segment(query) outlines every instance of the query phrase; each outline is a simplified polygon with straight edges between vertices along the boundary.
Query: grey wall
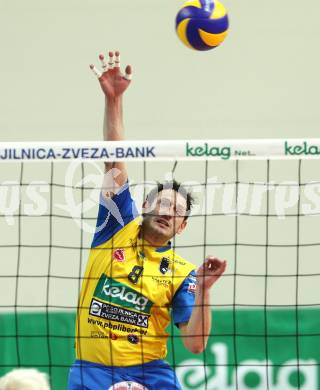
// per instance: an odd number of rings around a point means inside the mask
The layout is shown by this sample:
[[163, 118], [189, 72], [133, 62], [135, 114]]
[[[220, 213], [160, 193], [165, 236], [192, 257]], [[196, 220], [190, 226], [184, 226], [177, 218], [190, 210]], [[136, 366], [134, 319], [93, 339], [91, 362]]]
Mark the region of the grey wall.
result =
[[97, 84], [88, 69], [88, 64], [95, 61], [99, 52], [117, 48], [121, 50], [123, 63], [131, 63], [134, 68], [134, 82], [126, 97], [126, 113], [127, 137], [134, 139], [165, 138], [204, 138], [317, 137], [319, 117], [318, 102], [320, 56], [318, 52], [318, 39], [320, 28], [318, 17], [320, 6], [316, 0], [309, 0], [306, 4], [288, 0], [277, 1], [225, 0], [230, 16], [231, 26], [229, 39], [218, 50], [202, 53], [190, 51], [177, 40], [174, 30], [174, 18], [182, 2], [175, 0], [140, 0], [42, 1], [1, 0], [0, 26], [1, 62], [0, 78], [2, 94], [0, 110], [1, 140], [71, 140], [100, 139], [102, 100]]

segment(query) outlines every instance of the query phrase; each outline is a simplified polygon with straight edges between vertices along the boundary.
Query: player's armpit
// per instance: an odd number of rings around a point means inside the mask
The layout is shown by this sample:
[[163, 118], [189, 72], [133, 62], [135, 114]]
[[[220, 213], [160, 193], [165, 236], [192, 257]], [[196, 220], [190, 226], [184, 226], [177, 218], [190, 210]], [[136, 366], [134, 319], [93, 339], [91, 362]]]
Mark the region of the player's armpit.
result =
[[184, 329], [188, 324], [187, 322], [182, 322], [184, 323], [178, 323], [177, 326], [178, 327], [180, 331]]

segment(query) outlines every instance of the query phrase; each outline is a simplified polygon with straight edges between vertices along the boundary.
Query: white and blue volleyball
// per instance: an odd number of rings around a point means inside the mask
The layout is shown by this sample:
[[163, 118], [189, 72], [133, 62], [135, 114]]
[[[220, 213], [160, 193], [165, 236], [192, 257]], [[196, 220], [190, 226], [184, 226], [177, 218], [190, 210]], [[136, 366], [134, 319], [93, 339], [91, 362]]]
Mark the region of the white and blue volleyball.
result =
[[183, 43], [190, 48], [201, 51], [204, 51], [212, 49], [220, 45], [224, 40], [228, 33], [229, 27], [229, 20], [226, 8], [224, 6], [219, 0], [187, 0], [178, 13], [176, 19], [176, 31], [178, 36]]

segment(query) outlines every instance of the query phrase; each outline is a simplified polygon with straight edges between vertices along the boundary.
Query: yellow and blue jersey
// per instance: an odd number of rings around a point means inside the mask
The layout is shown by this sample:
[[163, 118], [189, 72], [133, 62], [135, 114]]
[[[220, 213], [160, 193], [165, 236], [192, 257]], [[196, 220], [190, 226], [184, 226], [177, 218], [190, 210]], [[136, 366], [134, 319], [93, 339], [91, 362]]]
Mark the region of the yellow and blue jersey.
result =
[[195, 266], [177, 254], [169, 244], [163, 247], [153, 247], [145, 244], [139, 236], [141, 220], [130, 193], [128, 183], [112, 198], [101, 196], [96, 229], [85, 273], [80, 295], [76, 326], [76, 359], [111, 366], [131, 366], [165, 358], [167, 351], [166, 343], [168, 335], [166, 329], [172, 317], [175, 324], [188, 322], [193, 308], [196, 281], [195, 274]]

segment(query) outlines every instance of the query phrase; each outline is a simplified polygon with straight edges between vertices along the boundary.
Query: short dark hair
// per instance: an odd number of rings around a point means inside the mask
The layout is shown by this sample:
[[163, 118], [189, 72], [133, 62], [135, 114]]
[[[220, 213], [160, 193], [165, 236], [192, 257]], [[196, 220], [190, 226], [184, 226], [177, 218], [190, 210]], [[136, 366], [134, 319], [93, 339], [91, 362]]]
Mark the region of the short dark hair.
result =
[[160, 192], [166, 189], [171, 189], [180, 194], [185, 198], [187, 205], [187, 213], [185, 217], [184, 216], [185, 221], [188, 217], [194, 204], [195, 200], [193, 195], [191, 191], [188, 191], [188, 189], [180, 183], [174, 179], [173, 180], [164, 182], [163, 183], [157, 182], [157, 184], [149, 193], [146, 198], [151, 204]]

